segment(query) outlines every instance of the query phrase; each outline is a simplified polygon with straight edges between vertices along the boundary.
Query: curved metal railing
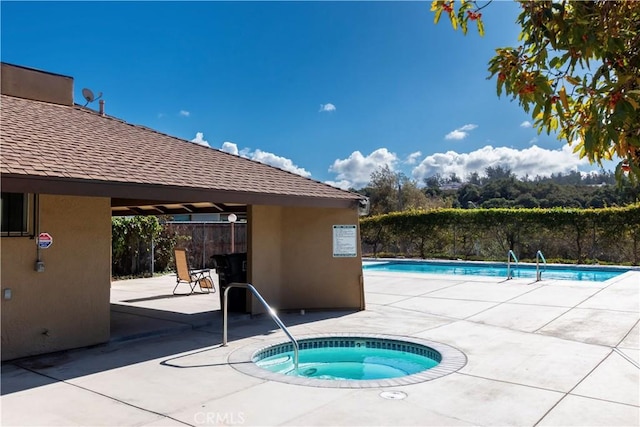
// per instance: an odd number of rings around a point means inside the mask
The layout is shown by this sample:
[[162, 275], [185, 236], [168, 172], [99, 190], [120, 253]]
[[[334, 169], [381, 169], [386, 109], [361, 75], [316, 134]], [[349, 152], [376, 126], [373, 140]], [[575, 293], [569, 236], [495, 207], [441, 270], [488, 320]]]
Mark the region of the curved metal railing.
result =
[[509, 250], [508, 254], [507, 265], [507, 280], [509, 280], [513, 278], [511, 271], [511, 260], [512, 258], [515, 262], [517, 267], [518, 261], [518, 260], [513, 250]]
[[547, 264], [546, 260], [544, 256], [540, 250], [538, 250], [536, 254], [536, 281], [540, 281], [541, 277], [542, 271], [540, 271], [539, 264], [540, 258], [543, 262], [544, 266], [544, 270], [546, 270], [546, 264]]
[[277, 315], [276, 311], [267, 303], [254, 286], [248, 283], [232, 283], [227, 285], [224, 291], [223, 302], [223, 341], [222, 346], [227, 346], [227, 334], [228, 316], [227, 312], [228, 302], [228, 293], [231, 288], [242, 288], [249, 289], [252, 293], [268, 311], [274, 321], [287, 336], [291, 341], [293, 345], [294, 355], [294, 369], [298, 371], [299, 353], [299, 347], [298, 343]]

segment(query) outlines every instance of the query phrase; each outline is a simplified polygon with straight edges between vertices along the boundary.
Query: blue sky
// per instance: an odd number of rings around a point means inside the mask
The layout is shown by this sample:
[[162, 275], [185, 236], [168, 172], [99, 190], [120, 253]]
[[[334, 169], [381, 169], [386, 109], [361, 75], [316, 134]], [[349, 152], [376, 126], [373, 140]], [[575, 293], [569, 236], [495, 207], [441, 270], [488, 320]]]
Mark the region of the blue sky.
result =
[[435, 174], [462, 176], [499, 164], [511, 168], [516, 174], [534, 176], [561, 172], [598, 169], [577, 158], [556, 136], [539, 135], [527, 124], [530, 119], [515, 102], [496, 96], [495, 80], [487, 80], [487, 64], [496, 47], [516, 45], [519, 29], [515, 24], [519, 6], [512, 2], [494, 2], [483, 11], [487, 35], [481, 38], [472, 27], [466, 37], [452, 30], [446, 19], [434, 26], [429, 1], [401, 2], [1, 2], [1, 61], [75, 77], [75, 101], [84, 105], [81, 89], [86, 87], [103, 94], [107, 114], [184, 139], [199, 142], [342, 187], [363, 187], [375, 169], [385, 165], [418, 181]]

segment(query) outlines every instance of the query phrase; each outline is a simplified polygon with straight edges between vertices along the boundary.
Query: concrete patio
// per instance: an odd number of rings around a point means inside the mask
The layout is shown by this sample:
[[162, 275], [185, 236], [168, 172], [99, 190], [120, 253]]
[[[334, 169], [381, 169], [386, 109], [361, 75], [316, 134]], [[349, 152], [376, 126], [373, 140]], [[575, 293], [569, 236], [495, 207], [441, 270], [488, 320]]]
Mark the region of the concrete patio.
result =
[[[602, 283], [591, 282], [504, 280], [494, 278], [445, 276], [365, 272], [367, 310], [360, 312], [331, 312], [281, 313], [281, 318], [295, 336], [321, 333], [358, 332], [414, 336], [454, 346], [466, 354], [468, 361], [459, 371], [428, 382], [388, 388], [348, 389], [319, 388], [268, 381], [241, 373], [228, 363], [228, 356], [238, 349], [285, 336], [267, 316], [232, 315], [228, 347], [221, 347], [222, 329], [218, 294], [171, 297], [175, 277], [169, 276], [112, 283], [112, 342], [102, 345], [14, 361], [2, 365], [1, 425], [162, 426], [207, 425], [392, 425], [447, 426], [451, 425], [524, 426], [640, 426], [640, 274], [637, 270]], [[400, 399], [384, 399], [382, 391], [403, 392]]]

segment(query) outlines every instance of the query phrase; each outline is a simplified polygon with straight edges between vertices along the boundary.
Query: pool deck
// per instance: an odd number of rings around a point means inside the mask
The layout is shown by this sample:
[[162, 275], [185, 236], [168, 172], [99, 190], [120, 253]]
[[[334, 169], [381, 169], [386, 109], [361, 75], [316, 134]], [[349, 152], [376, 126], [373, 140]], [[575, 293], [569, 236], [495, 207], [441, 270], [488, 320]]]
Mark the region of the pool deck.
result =
[[228, 347], [223, 347], [218, 294], [170, 297], [174, 276], [112, 282], [112, 341], [104, 345], [19, 360], [2, 365], [1, 425], [153, 426], [220, 425], [272, 426], [281, 425], [318, 426], [384, 425], [449, 426], [468, 425], [509, 426], [640, 426], [640, 272], [630, 272], [606, 282], [543, 281], [536, 283], [522, 279], [443, 276], [366, 271], [364, 275], [367, 307], [365, 311], [282, 313], [281, 318], [294, 335], [352, 332], [412, 336], [447, 344], [465, 352], [468, 362], [458, 371], [428, 382], [379, 388], [337, 389], [292, 385], [244, 375], [227, 362], [231, 352], [285, 336], [268, 317], [231, 316]]

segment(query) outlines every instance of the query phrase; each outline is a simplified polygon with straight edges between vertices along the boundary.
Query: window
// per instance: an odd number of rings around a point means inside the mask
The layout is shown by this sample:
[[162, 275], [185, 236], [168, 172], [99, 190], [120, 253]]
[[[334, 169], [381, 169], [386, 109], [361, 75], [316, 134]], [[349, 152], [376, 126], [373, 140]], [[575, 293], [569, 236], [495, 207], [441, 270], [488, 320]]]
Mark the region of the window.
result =
[[32, 236], [34, 215], [33, 214], [34, 198], [33, 194], [15, 193], [8, 193], [2, 192], [0, 201], [1, 213], [1, 223], [0, 228], [2, 236]]

